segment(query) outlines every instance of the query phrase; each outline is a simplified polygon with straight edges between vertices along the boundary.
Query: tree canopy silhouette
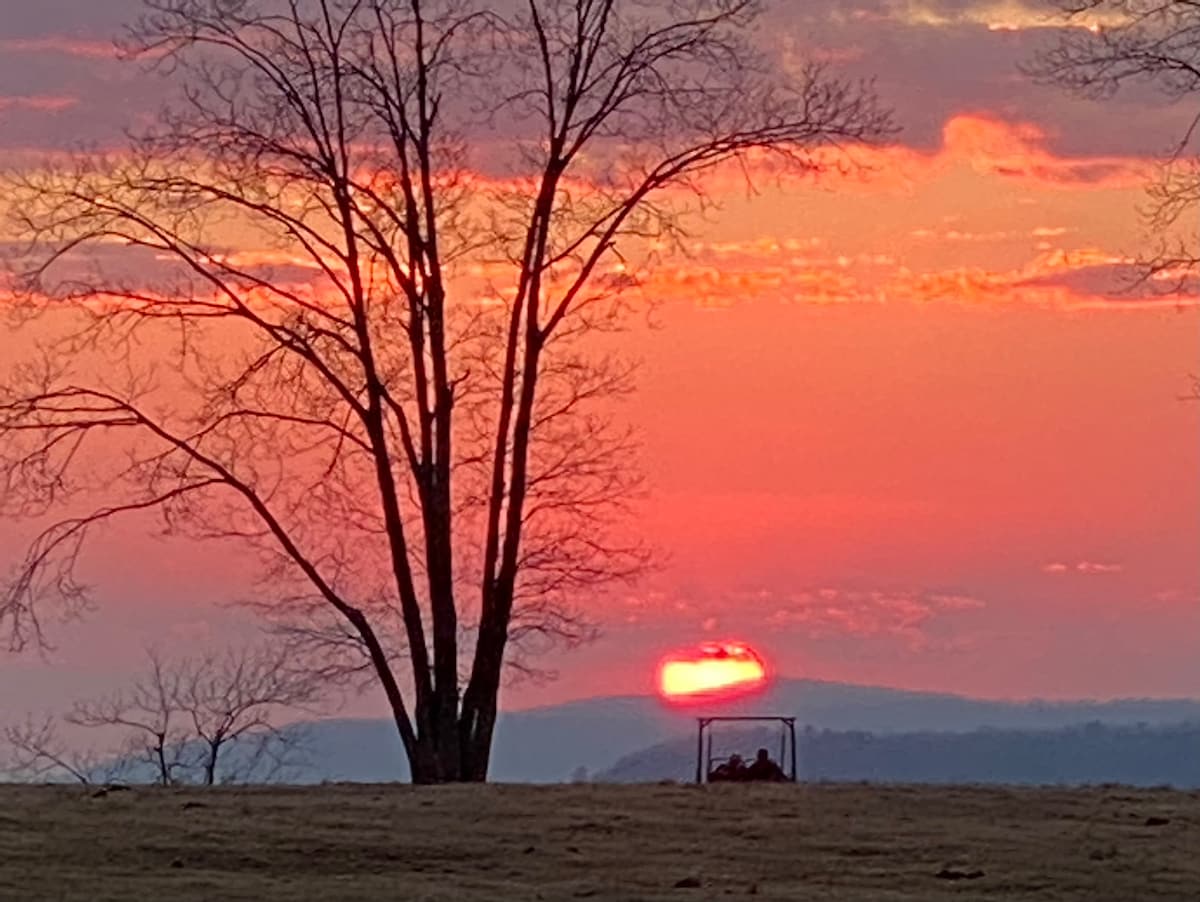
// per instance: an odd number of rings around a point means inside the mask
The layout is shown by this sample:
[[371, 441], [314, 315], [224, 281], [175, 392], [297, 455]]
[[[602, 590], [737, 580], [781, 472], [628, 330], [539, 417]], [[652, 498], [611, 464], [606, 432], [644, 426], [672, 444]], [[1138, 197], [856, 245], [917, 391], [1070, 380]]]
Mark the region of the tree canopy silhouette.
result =
[[5, 510], [48, 519], [0, 599], [0, 614], [17, 644], [41, 638], [39, 611], [51, 597], [71, 610], [87, 602], [75, 565], [94, 527], [118, 516], [155, 514], [170, 533], [253, 547], [267, 563], [259, 605], [335, 673], [360, 672], [383, 689], [417, 782], [485, 780], [504, 668], [546, 640], [579, 638], [588, 594], [643, 570], [645, 550], [617, 529], [638, 479], [628, 460], [635, 445], [610, 404], [631, 387], [632, 367], [602, 336], [620, 328], [637, 304], [641, 273], [678, 244], [687, 211], [706, 207], [708, 178], [720, 167], [763, 157], [818, 171], [840, 144], [877, 139], [893, 128], [871, 85], [837, 79], [816, 65], [785, 70], [756, 43], [757, 0], [163, 0], [151, 0], [125, 47], [180, 92], [126, 150], [82, 155], [16, 179], [10, 192], [29, 250], [21, 259], [15, 315], [29, 321], [42, 349], [13, 372], [0, 403]]
[[[1035, 78], [1092, 98], [1110, 97], [1123, 88], [1140, 83], [1151, 86], [1170, 100], [1200, 100], [1200, 6], [1190, 0], [1056, 0], [1067, 25], [1055, 43], [1038, 54], [1025, 68]], [[1196, 151], [1196, 131], [1200, 121], [1200, 108], [1194, 111], [1189, 125], [1177, 136], [1179, 142], [1161, 174], [1148, 188], [1147, 222], [1159, 238], [1157, 249], [1143, 263], [1143, 278], [1164, 291], [1181, 291], [1193, 285], [1200, 268], [1200, 251], [1193, 227], [1185, 228], [1183, 236], [1171, 232], [1176, 225], [1189, 223], [1189, 218], [1200, 206], [1200, 155]]]

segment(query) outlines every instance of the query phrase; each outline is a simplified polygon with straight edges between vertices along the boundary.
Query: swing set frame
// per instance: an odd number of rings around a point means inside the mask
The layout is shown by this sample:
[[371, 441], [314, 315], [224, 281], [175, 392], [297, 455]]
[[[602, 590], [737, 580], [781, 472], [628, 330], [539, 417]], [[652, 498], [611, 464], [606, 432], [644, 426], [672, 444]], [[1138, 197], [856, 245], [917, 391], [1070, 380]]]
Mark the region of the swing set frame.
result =
[[797, 758], [795, 724], [795, 717], [772, 715], [743, 715], [739, 716], [702, 716], [696, 718], [698, 727], [695, 778], [696, 785], [709, 782], [709, 776], [713, 771], [715, 759], [712, 754], [712, 728], [714, 724], [729, 722], [757, 722], [778, 723], [782, 725], [780, 740], [779, 759], [781, 767], [785, 761], [789, 764], [785, 774], [789, 782], [795, 783], [797, 779]]

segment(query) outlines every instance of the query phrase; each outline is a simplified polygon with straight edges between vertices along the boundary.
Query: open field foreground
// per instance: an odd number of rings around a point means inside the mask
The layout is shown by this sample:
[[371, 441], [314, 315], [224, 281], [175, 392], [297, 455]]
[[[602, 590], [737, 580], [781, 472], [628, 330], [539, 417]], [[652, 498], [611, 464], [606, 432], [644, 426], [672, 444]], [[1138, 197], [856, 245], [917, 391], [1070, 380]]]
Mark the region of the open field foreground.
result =
[[75, 787], [0, 787], [0, 897], [6, 900], [501, 900], [505, 899], [696, 900], [753, 895], [759, 899], [916, 900], [946, 899], [1099, 900], [1200, 899], [1200, 793], [1161, 791], [830, 786], [464, 787], [429, 789], [396, 785], [200, 791], [139, 789], [101, 794]]

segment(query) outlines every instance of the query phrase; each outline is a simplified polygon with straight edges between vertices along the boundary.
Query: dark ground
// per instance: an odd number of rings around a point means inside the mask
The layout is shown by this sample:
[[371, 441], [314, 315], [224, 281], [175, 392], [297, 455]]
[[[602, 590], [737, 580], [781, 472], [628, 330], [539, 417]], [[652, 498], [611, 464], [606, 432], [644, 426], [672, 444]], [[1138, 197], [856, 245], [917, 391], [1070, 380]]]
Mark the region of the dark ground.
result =
[[0, 899], [27, 902], [74, 900], [519, 900], [702, 900], [747, 896], [779, 900], [1200, 900], [1200, 793], [1110, 788], [1084, 790], [849, 786], [498, 786], [433, 789], [391, 785], [264, 789], [162, 790], [143, 788], [97, 796], [79, 787], [0, 787]]

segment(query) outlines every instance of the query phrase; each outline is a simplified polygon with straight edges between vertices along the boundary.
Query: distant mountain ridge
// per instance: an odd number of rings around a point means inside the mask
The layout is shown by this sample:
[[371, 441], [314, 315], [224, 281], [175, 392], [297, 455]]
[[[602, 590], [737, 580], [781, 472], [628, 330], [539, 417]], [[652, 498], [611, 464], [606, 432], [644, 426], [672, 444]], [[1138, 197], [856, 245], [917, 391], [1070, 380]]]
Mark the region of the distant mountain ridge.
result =
[[[900, 783], [1040, 785], [1093, 785], [1109, 783], [1146, 787], [1166, 785], [1182, 789], [1200, 788], [1200, 723], [1150, 726], [1113, 725], [1096, 722], [1051, 730], [983, 729], [959, 733], [937, 732], [887, 734], [807, 729], [798, 734], [798, 778], [805, 781]], [[613, 767], [592, 777], [598, 782], [656, 782], [665, 780], [686, 781], [694, 779], [696, 756], [694, 739], [682, 738], [661, 743], [620, 759]], [[728, 732], [721, 737], [723, 747], [713, 749], [714, 757], [724, 757], [734, 750], [746, 756], [761, 746], [778, 755], [779, 732], [762, 728]]]
[[[1128, 699], [1099, 702], [992, 701], [942, 693], [917, 692], [801, 679], [778, 679], [763, 693], [709, 709], [674, 708], [651, 696], [598, 697], [548, 707], [500, 713], [490, 777], [499, 782], [557, 782], [567, 780], [581, 767], [591, 774], [609, 770], [622, 758], [670, 740], [693, 736], [697, 714], [777, 714], [797, 717], [798, 727], [844, 732], [864, 732], [877, 734], [966, 733], [977, 730], [1050, 731], [1094, 722], [1117, 726], [1157, 726], [1200, 722], [1200, 700]], [[405, 780], [408, 776], [399, 739], [391, 721], [383, 720], [327, 720], [306, 724], [311, 778], [357, 782]]]

